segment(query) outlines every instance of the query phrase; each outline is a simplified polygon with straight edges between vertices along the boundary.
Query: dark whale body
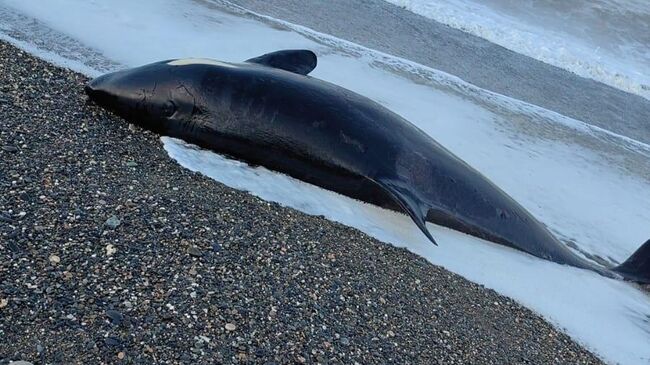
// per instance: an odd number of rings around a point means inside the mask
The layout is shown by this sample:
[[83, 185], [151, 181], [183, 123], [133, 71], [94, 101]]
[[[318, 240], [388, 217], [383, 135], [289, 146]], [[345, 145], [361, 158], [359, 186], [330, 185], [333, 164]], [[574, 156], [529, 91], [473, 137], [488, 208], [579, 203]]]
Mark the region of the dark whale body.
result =
[[343, 88], [306, 75], [316, 67], [316, 55], [307, 50], [286, 50], [264, 55], [239, 64], [210, 60], [169, 60], [98, 77], [87, 85], [86, 91], [91, 99], [135, 124], [256, 165], [261, 165], [313, 184], [378, 206], [406, 212], [429, 239], [435, 243], [424, 223], [428, 221], [514, 248], [557, 263], [593, 270], [605, 275], [646, 283], [650, 281], [650, 241], [646, 242], [625, 264], [611, 270], [597, 266], [577, 256], [561, 243], [526, 210], [481, 174], [403, 118], [365, 97]]

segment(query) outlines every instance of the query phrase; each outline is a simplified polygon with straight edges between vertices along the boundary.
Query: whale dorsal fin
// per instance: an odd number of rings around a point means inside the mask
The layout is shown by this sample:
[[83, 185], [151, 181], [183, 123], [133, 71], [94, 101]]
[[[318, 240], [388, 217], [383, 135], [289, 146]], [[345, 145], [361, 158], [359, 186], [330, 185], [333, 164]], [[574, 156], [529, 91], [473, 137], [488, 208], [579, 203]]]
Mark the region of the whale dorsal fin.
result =
[[391, 196], [407, 213], [412, 219], [418, 227], [433, 244], [437, 245], [435, 240], [427, 229], [425, 221], [429, 208], [424, 205], [420, 201], [402, 182], [388, 178], [380, 178], [373, 181], [387, 191]]
[[317, 57], [315, 53], [309, 50], [282, 50], [269, 53], [253, 58], [247, 60], [244, 62], [254, 63], [270, 67], [281, 69], [298, 74], [307, 75], [317, 66]]

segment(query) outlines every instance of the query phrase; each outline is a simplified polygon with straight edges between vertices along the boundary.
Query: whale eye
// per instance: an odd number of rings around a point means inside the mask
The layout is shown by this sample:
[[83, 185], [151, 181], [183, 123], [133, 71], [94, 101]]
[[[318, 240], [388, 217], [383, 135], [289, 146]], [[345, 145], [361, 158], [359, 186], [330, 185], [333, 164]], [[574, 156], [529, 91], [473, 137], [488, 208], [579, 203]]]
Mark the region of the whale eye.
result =
[[176, 111], [177, 109], [176, 105], [172, 100], [168, 100], [163, 106], [162, 110], [164, 117], [170, 118]]

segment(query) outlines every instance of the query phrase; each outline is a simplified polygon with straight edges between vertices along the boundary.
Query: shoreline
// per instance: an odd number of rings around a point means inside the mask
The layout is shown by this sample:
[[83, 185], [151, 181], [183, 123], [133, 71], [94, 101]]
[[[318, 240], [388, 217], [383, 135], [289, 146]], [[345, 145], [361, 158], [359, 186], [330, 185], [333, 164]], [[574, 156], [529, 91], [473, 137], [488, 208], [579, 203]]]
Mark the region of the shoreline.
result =
[[581, 77], [568, 71], [515, 52], [468, 33], [455, 29], [382, 0], [367, 0], [351, 6], [346, 0], [331, 0], [325, 6], [317, 1], [283, 0], [229, 0], [233, 3], [256, 12], [297, 24], [383, 52], [410, 60], [456, 76], [473, 85], [544, 108], [650, 145], [650, 125], [642, 122], [650, 119], [650, 100], [612, 87], [591, 79]]
[[262, 362], [335, 363], [435, 362], [452, 363], [598, 363], [602, 362], [531, 311], [510, 300], [432, 264], [410, 252], [377, 241], [349, 227], [274, 204], [227, 187], [201, 175], [185, 170], [167, 156], [157, 135], [127, 126], [125, 122], [86, 102], [82, 87], [87, 79], [82, 75], [50, 65], [0, 40], [0, 183], [7, 193], [0, 196], [0, 335], [6, 344], [0, 347], [0, 365], [18, 359], [40, 363]]

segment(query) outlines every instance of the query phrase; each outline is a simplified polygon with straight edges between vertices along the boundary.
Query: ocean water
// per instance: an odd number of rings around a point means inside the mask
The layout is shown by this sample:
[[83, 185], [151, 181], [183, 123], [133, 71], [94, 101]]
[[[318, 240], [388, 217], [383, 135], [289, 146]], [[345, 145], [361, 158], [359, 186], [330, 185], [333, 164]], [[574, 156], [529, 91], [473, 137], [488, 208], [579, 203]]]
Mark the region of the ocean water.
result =
[[634, 94], [650, 99], [650, 1], [644, 0], [432, 0], [386, 0], [392, 3], [447, 25], [483, 38], [517, 52]]
[[[573, 241], [582, 251], [613, 263], [625, 260], [650, 234], [650, 147], [550, 111], [484, 90], [450, 75], [296, 25], [254, 13], [222, 1], [161, 0], [115, 1], [53, 0], [47, 3], [33, 0], [0, 0], [0, 37], [35, 54], [90, 75], [169, 58], [208, 57], [231, 61], [239, 61], [282, 48], [312, 48], [319, 56], [319, 65], [311, 75], [343, 86], [375, 100], [408, 119], [495, 182], [540, 219], [564, 241]], [[407, 216], [370, 206], [262, 168], [255, 168], [165, 137], [161, 142], [171, 157], [185, 167], [200, 172], [230, 186], [308, 213], [322, 215], [356, 228], [387, 243], [405, 247], [432, 262], [512, 298], [535, 311], [610, 363], [647, 364], [650, 360], [650, 297], [630, 284], [601, 277], [591, 272], [559, 265], [441, 227], [428, 225], [440, 247], [431, 245]]]

